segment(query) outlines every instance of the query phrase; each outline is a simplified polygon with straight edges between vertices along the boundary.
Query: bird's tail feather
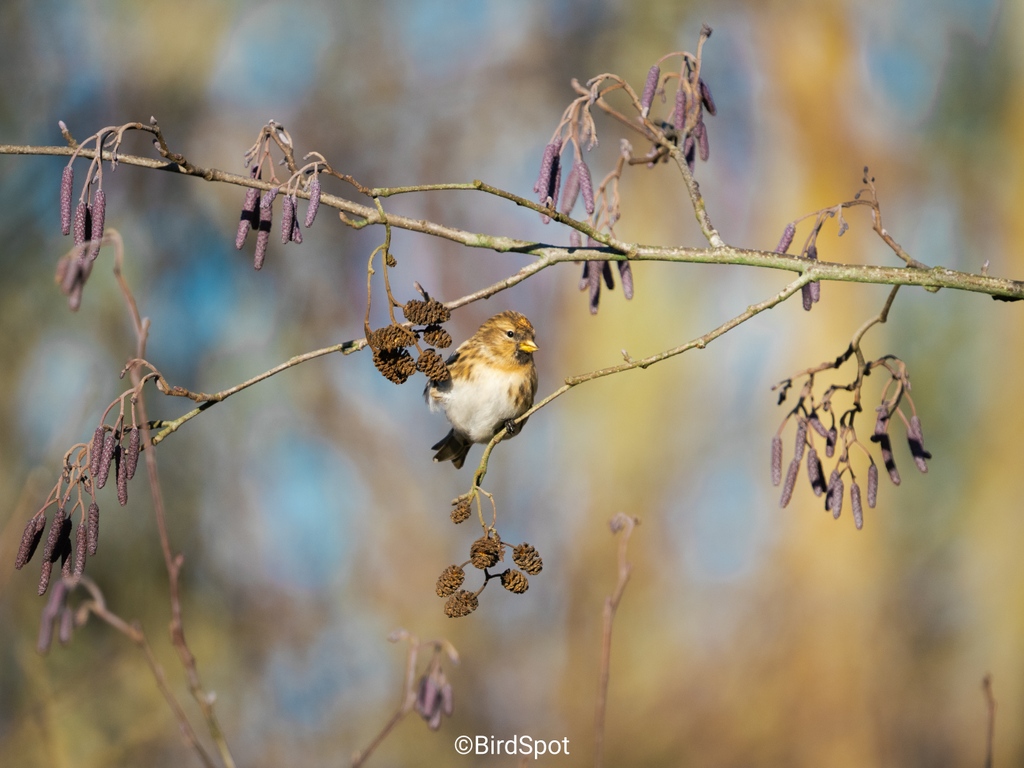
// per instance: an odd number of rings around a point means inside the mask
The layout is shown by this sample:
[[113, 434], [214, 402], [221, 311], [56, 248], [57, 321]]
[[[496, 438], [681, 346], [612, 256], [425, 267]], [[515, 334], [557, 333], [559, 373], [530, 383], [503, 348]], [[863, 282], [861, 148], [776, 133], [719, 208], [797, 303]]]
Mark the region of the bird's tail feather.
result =
[[432, 450], [438, 451], [432, 459], [436, 462], [451, 460], [456, 469], [462, 467], [472, 444], [452, 429], [442, 440], [432, 446]]

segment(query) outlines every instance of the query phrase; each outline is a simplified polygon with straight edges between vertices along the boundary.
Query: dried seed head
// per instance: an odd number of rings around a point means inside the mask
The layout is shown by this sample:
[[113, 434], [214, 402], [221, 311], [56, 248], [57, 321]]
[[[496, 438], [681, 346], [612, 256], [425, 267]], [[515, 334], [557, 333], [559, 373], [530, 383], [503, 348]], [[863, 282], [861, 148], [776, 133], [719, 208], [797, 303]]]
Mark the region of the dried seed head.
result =
[[63, 168], [60, 189], [60, 213], [62, 232], [65, 236], [71, 233], [71, 214], [73, 190], [73, 184], [74, 174], [72, 165], [70, 163]]
[[105, 486], [117, 444], [113, 432], [107, 432], [105, 435], [97, 473], [95, 480], [95, 487], [100, 490]]
[[860, 487], [856, 481], [852, 481], [850, 494], [851, 498], [851, 503], [855, 526], [859, 531], [863, 526], [863, 512]]
[[440, 597], [448, 597], [454, 594], [462, 585], [465, 579], [465, 571], [459, 566], [454, 564], [447, 567], [438, 578], [436, 585], [436, 594]]
[[80, 202], [75, 211], [73, 226], [73, 237], [75, 245], [80, 245], [84, 243], [86, 239], [88, 212], [88, 208], [85, 202]]
[[422, 335], [423, 340], [427, 343], [435, 347], [443, 349], [452, 345], [452, 339], [449, 333], [439, 325], [435, 324], [430, 324], [425, 329]]
[[128, 481], [133, 478], [136, 470], [140, 453], [140, 431], [137, 426], [133, 426], [129, 433], [129, 443], [124, 455], [124, 459], [126, 464], [126, 474]]
[[782, 494], [780, 500], [780, 507], [785, 508], [790, 502], [797, 478], [800, 465], [800, 458], [794, 458], [789, 465], [783, 487]]
[[87, 547], [89, 555], [95, 555], [98, 547], [99, 519], [99, 510], [97, 502], [92, 502], [88, 508], [87, 519]]
[[778, 253], [786, 253], [792, 243], [795, 233], [795, 224], [791, 222], [786, 227], [775, 250]]
[[90, 243], [88, 257], [91, 260], [95, 260], [99, 252], [104, 231], [106, 201], [105, 200], [105, 192], [100, 188], [96, 192], [93, 198], [93, 202], [90, 212]]
[[634, 294], [633, 283], [633, 279], [630, 262], [625, 260], [617, 262], [619, 272], [622, 285], [623, 296], [628, 300], [632, 299]]
[[875, 508], [877, 498], [878, 482], [878, 473], [877, 466], [872, 462], [868, 470], [867, 495], [867, 500], [869, 508]]
[[453, 523], [458, 524], [463, 522], [471, 516], [471, 499], [465, 496], [461, 496], [452, 501], [453, 508], [450, 515]]
[[711, 94], [710, 90], [705, 81], [701, 78], [699, 81], [699, 90], [701, 99], [704, 107], [710, 115], [715, 116], [717, 112], [716, 106]]
[[444, 611], [447, 616], [451, 618], [456, 618], [468, 615], [478, 608], [478, 599], [475, 594], [466, 590], [460, 590], [448, 599], [444, 607]]
[[76, 530], [75, 553], [75, 558], [73, 576], [76, 580], [82, 576], [86, 562], [86, 558], [88, 547], [87, 526], [82, 524], [86, 521], [80, 521]]
[[580, 192], [584, 202], [584, 207], [588, 215], [593, 214], [595, 209], [594, 193], [591, 175], [588, 167], [585, 162], [581, 161], [578, 163], [579, 171], [579, 178]]
[[660, 80], [660, 67], [656, 64], [650, 68], [641, 97], [641, 115], [645, 118], [649, 115], [651, 106]]
[[373, 354], [373, 363], [380, 373], [389, 380], [397, 384], [403, 384], [415, 371], [416, 363], [407, 350], [403, 349], [395, 350], [375, 350]]
[[493, 567], [501, 558], [501, 546], [498, 539], [485, 536], [473, 542], [470, 549], [470, 560], [473, 566], [479, 569], [483, 569]]
[[318, 211], [320, 203], [321, 193], [321, 185], [318, 174], [314, 174], [310, 180], [307, 189], [309, 193], [309, 200], [304, 223], [307, 229], [311, 227]]
[[30, 519], [25, 526], [17, 554], [15, 564], [15, 568], [20, 570], [26, 564], [30, 561], [41, 539], [46, 522], [45, 515], [38, 515]]
[[427, 348], [419, 357], [416, 364], [416, 369], [424, 373], [431, 382], [443, 382], [451, 379], [451, 375], [443, 359], [432, 349]]
[[536, 549], [532, 546], [525, 542], [513, 548], [513, 560], [522, 570], [531, 575], [536, 575], [540, 573], [543, 566], [543, 562]]
[[126, 506], [128, 500], [127, 485], [127, 463], [124, 459], [124, 453], [119, 445], [115, 451], [117, 496], [120, 506]]
[[403, 313], [408, 321], [418, 325], [435, 325], [447, 322], [450, 318], [451, 312], [444, 304], [434, 299], [425, 301], [417, 300], [410, 300], [402, 307]]
[[385, 264], [389, 267], [393, 268], [397, 266], [397, 261], [393, 254], [389, 250], [385, 255]]
[[772, 484], [777, 487], [781, 481], [781, 466], [783, 454], [783, 449], [781, 437], [777, 435], [773, 437], [771, 445], [771, 470]]
[[513, 569], [506, 569], [501, 575], [500, 579], [503, 587], [509, 591], [517, 594], [521, 594], [528, 590], [529, 584], [527, 577], [523, 572]]
[[415, 345], [418, 339], [417, 333], [398, 325], [389, 325], [373, 331], [367, 337], [368, 344], [376, 350], [392, 351]]
[[289, 195], [285, 195], [282, 202], [281, 237], [281, 244], [287, 244], [291, 239], [292, 232], [295, 219], [295, 203], [293, 198]]
[[99, 469], [104, 442], [105, 430], [101, 424], [94, 432], [93, 438], [90, 447], [89, 455], [90, 461], [90, 474], [94, 479], [99, 473]]

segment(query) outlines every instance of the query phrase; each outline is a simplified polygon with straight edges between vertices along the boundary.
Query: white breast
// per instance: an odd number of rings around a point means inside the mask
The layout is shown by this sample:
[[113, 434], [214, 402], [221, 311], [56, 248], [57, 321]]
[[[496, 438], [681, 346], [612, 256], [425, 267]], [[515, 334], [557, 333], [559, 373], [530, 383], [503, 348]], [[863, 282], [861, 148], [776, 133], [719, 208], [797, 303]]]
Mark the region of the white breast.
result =
[[514, 406], [514, 397], [510, 397], [509, 390], [516, 393], [522, 374], [515, 374], [490, 368], [481, 368], [481, 373], [471, 382], [452, 380], [450, 389], [445, 392], [432, 387], [427, 398], [432, 411], [443, 410], [451, 424], [474, 442], [480, 443], [489, 441], [503, 422], [518, 415]]

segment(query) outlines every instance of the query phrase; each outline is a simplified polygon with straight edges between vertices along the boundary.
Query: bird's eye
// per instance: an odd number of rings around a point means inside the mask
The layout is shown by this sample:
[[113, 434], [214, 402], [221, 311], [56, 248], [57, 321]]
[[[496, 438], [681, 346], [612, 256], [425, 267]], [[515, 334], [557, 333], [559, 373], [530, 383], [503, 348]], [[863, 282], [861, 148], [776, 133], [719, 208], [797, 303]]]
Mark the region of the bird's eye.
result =
[[514, 338], [514, 331], [510, 330], [506, 331], [506, 335], [509, 339]]

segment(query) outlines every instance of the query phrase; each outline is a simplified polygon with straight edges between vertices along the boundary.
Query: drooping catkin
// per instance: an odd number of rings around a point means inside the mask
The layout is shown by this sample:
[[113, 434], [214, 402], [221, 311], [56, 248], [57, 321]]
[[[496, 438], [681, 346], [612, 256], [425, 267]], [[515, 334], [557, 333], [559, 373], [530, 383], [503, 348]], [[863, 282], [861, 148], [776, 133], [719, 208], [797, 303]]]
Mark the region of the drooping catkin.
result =
[[45, 515], [39, 515], [29, 519], [23, 531], [23, 535], [18, 550], [15, 563], [15, 568], [19, 570], [30, 561], [35, 552], [42, 537], [42, 534], [45, 528], [46, 520]]
[[98, 547], [99, 521], [99, 510], [97, 502], [92, 502], [88, 508], [87, 517], [87, 547], [89, 555], [95, 555]]
[[775, 250], [778, 253], [786, 253], [792, 242], [795, 235], [795, 224], [791, 222], [786, 227]]
[[784, 483], [780, 500], [780, 507], [785, 508], [790, 501], [794, 490], [800, 466], [800, 459], [794, 458], [789, 465]]
[[649, 114], [660, 79], [660, 67], [656, 64], [650, 68], [641, 97], [641, 114], [645, 119]]
[[90, 261], [95, 260], [99, 252], [104, 231], [106, 202], [105, 193], [101, 187], [96, 192], [93, 197], [93, 201], [90, 212], [90, 241], [88, 253], [88, 257]]
[[82, 524], [87, 521], [80, 521], [76, 531], [75, 552], [75, 560], [74, 564], [73, 577], [77, 580], [83, 575], [88, 547], [87, 524]]
[[91, 477], [96, 478], [99, 473], [99, 467], [103, 450], [105, 431], [101, 424], [94, 432], [93, 438], [90, 447], [90, 473]]
[[869, 508], [874, 508], [876, 504], [878, 485], [878, 470], [876, 465], [872, 462], [868, 470], [867, 495], [867, 501]]
[[105, 486], [117, 444], [113, 431], [105, 434], [104, 441], [97, 473], [95, 480], [95, 484], [96, 488], [101, 489]]
[[307, 229], [311, 227], [313, 223], [319, 208], [322, 189], [318, 174], [314, 174], [308, 185], [309, 199], [304, 223]]
[[863, 512], [860, 486], [856, 481], [852, 481], [850, 493], [851, 499], [851, 504], [855, 525], [858, 530], [862, 529], [863, 525]]
[[285, 195], [282, 202], [281, 237], [281, 243], [286, 244], [290, 241], [292, 232], [292, 227], [295, 217], [295, 206], [291, 196]]
[[133, 479], [136, 470], [140, 453], [140, 443], [141, 437], [139, 427], [133, 426], [129, 433], [129, 439], [128, 446], [125, 452], [124, 458], [126, 465], [126, 475], [128, 480]]
[[783, 453], [783, 447], [780, 435], [775, 435], [771, 442], [771, 476], [773, 485], [778, 486], [781, 481], [781, 468]]
[[585, 162], [579, 161], [579, 177], [580, 193], [584, 202], [584, 207], [588, 215], [594, 214], [595, 204], [593, 186], [591, 175], [588, 167]]
[[632, 272], [630, 262], [624, 260], [617, 262], [624, 297], [630, 301], [633, 297], [634, 293]]
[[60, 189], [60, 213], [62, 233], [65, 236], [71, 233], [71, 216], [74, 176], [73, 168], [70, 163], [63, 168]]

